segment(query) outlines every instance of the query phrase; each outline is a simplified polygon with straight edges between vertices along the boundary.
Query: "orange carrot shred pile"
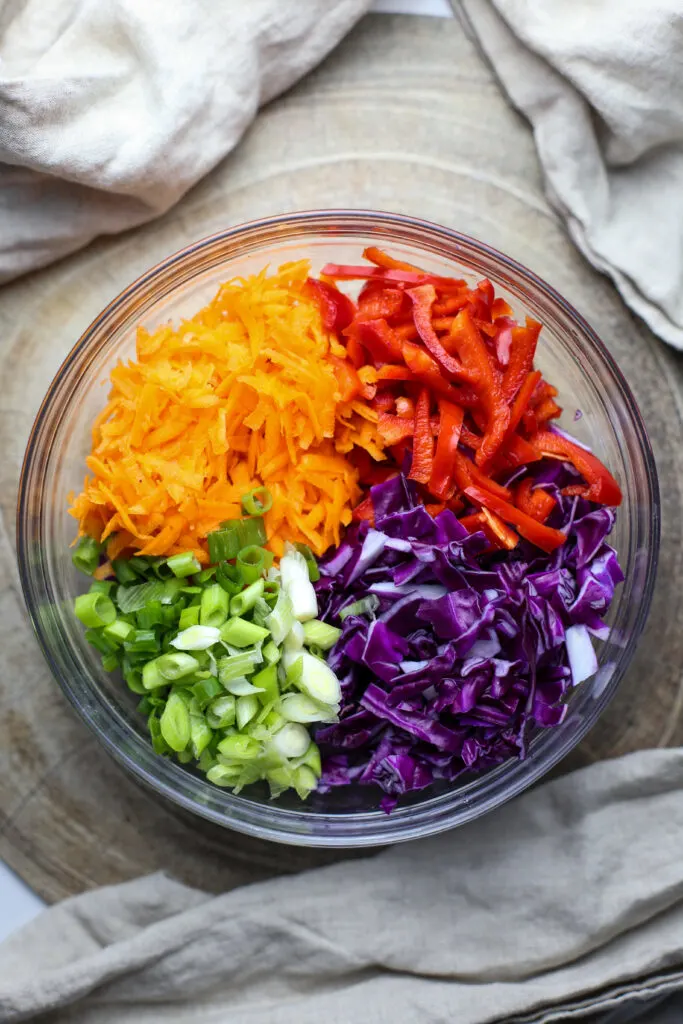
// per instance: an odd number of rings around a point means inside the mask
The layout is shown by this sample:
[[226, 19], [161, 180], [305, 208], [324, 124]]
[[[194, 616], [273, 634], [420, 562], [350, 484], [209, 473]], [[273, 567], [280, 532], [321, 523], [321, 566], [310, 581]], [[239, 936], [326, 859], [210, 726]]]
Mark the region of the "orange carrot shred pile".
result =
[[356, 468], [343, 456], [358, 444], [376, 458], [382, 458], [382, 443], [377, 432], [377, 415], [362, 402], [342, 401], [331, 357], [345, 356], [344, 348], [323, 328], [319, 306], [305, 287], [310, 268], [307, 260], [283, 265], [274, 275], [261, 274], [225, 283], [209, 305], [179, 326], [163, 325], [150, 333], [142, 326], [137, 331], [137, 360], [118, 364], [112, 372], [108, 403], [93, 425], [92, 452], [87, 461], [89, 475], [69, 511], [79, 522], [79, 531], [106, 542], [108, 559], [134, 554], [167, 555], [191, 550], [204, 565], [208, 562], [206, 536], [224, 520], [241, 517], [241, 496], [259, 485], [268, 487], [274, 504], [265, 517], [270, 547], [279, 556], [286, 540], [305, 542], [318, 554], [340, 541], [341, 528], [351, 522], [351, 510], [360, 497]]

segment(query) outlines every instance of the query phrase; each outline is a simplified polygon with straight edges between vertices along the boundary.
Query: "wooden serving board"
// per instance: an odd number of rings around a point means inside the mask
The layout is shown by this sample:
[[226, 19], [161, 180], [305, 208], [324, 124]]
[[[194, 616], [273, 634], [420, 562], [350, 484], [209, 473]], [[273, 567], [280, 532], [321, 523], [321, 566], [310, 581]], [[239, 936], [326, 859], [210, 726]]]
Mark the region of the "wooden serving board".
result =
[[656, 452], [662, 484], [663, 542], [657, 590], [646, 634], [617, 699], [564, 769], [647, 746], [679, 744], [683, 739], [681, 668], [683, 661], [681, 378], [681, 362], [628, 313], [611, 285], [583, 262], [545, 202], [529, 127], [507, 105], [486, 66], [455, 21], [369, 15], [316, 73], [262, 112], [238, 149], [163, 219], [125, 235], [100, 241], [81, 253], [0, 291], [0, 504], [0, 620], [4, 632], [0, 674], [0, 856], [48, 901], [159, 869], [206, 890], [224, 889], [280, 871], [294, 871], [342, 856], [255, 841], [182, 815], [142, 790], [108, 759], [61, 695], [32, 637], [17, 584], [13, 539], [18, 475], [30, 427], [46, 387], [72, 344], [99, 310], [139, 273], [184, 244], [232, 223], [284, 211], [317, 207], [368, 207], [414, 214], [458, 228], [508, 252], [549, 280], [585, 314], [613, 351], [636, 394]]

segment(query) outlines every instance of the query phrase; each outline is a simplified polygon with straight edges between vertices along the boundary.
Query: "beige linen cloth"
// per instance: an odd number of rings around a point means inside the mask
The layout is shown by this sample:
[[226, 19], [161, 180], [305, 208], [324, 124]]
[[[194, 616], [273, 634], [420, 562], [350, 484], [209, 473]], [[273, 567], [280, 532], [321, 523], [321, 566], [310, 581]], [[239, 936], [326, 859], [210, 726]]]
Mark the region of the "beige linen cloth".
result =
[[[183, 887], [161, 874], [76, 897], [49, 910], [0, 947], [0, 1022], [39, 1020], [75, 1024], [315, 1024], [472, 1024], [516, 1020], [546, 1022], [577, 1018], [600, 1009], [614, 1013], [635, 998], [657, 1000], [683, 983], [683, 751], [645, 751], [586, 769], [549, 784], [469, 826], [429, 840], [402, 845], [374, 857], [247, 886], [216, 897]], [[645, 1020], [664, 1024], [667, 1008], [648, 1003]]]

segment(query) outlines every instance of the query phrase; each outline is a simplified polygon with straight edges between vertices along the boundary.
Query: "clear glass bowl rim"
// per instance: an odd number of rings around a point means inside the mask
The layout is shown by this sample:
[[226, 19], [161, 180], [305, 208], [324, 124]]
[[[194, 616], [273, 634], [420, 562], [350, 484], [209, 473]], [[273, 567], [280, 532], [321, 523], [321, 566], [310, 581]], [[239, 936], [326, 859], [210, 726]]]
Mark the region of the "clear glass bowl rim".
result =
[[[642, 418], [632, 393], [614, 359], [587, 321], [559, 292], [528, 268], [483, 242], [449, 228], [406, 215], [369, 210], [327, 209], [289, 213], [250, 221], [219, 231], [180, 249], [149, 269], [115, 297], [85, 330], [63, 362], [43, 399], [29, 437], [19, 484], [17, 523], [17, 545], [20, 579], [29, 614], [43, 654], [66, 697], [103, 746], [132, 775], [172, 803], [213, 822], [262, 839], [315, 847], [369, 847], [427, 836], [464, 824], [523, 792], [564, 758], [585, 736], [615, 694], [646, 620], [655, 583], [660, 531], [660, 507], [656, 465]], [[207, 806], [195, 796], [206, 784], [177, 765], [155, 756], [148, 743], [135, 734], [122, 735], [123, 721], [112, 720], [112, 711], [104, 702], [81, 701], [71, 682], [54, 670], [50, 638], [39, 617], [35, 581], [29, 565], [27, 508], [29, 479], [53, 407], [75, 367], [85, 365], [93, 337], [107, 325], [110, 334], [151, 288], [165, 287], [164, 295], [200, 270], [214, 251], [229, 259], [223, 247], [232, 241], [242, 252], [248, 244], [276, 243], [310, 235], [373, 234], [386, 238], [388, 231], [399, 241], [424, 246], [426, 241], [448, 250], [449, 257], [472, 265], [477, 256], [497, 266], [520, 286], [529, 288], [559, 308], [583, 337], [583, 342], [598, 355], [627, 412], [645, 469], [650, 523], [643, 592], [636, 618], [618, 668], [595, 701], [593, 711], [563, 742], [550, 749], [534, 748], [525, 761], [507, 762], [453, 791], [396, 810], [389, 816], [378, 810], [338, 814], [315, 813], [256, 803], [220, 790], [221, 809]], [[107, 336], [101, 336], [96, 350], [107, 343]], [[109, 728], [101, 726], [103, 711]]]

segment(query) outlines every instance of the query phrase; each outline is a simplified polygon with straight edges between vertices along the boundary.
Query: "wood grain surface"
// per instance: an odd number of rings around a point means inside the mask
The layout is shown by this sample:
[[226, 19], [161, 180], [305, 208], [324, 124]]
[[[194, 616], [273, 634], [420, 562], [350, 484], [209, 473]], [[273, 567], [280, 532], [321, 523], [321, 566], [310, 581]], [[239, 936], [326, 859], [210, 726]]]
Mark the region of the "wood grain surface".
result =
[[647, 631], [616, 700], [563, 769], [648, 746], [676, 745], [683, 740], [681, 668], [683, 662], [681, 362], [628, 313], [611, 285], [583, 262], [545, 200], [529, 127], [508, 107], [489, 71], [455, 20], [368, 16], [316, 73], [264, 110], [237, 150], [165, 217], [139, 230], [97, 242], [81, 253], [0, 291], [0, 507], [0, 621], [7, 640], [0, 671], [0, 856], [48, 901], [162, 868], [188, 883], [211, 890], [224, 889], [280, 871], [294, 871], [341, 856], [259, 842], [184, 816], [145, 793], [108, 759], [63, 699], [31, 635], [17, 583], [13, 538], [17, 481], [28, 433], [45, 389], [71, 345], [99, 310], [139, 273], [183, 244], [233, 223], [278, 212], [317, 207], [370, 207], [419, 215], [472, 234], [511, 254], [547, 279], [584, 312], [615, 355], [635, 393], [650, 432], [662, 481], [663, 543], [657, 589]]

